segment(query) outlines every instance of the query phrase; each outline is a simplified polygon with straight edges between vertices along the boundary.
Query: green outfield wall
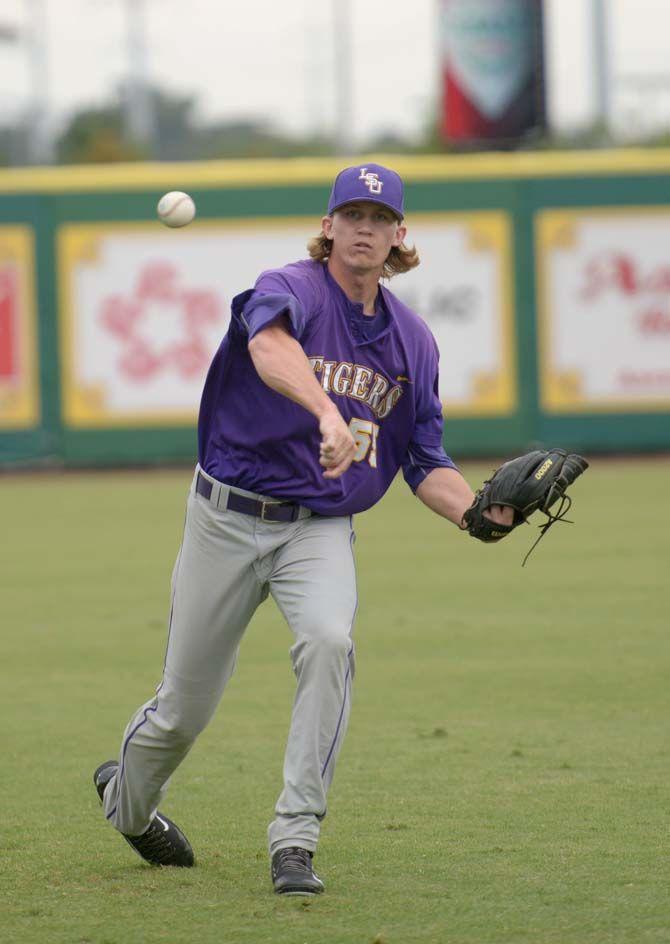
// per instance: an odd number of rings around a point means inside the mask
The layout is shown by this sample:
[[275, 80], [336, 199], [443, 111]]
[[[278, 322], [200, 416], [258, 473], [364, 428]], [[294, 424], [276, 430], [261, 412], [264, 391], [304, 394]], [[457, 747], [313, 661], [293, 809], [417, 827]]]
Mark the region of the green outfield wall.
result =
[[[291, 160], [75, 167], [0, 171], [0, 466], [52, 463], [69, 465], [136, 464], [194, 460], [196, 453], [195, 425], [199, 395], [209, 360], [226, 328], [231, 297], [251, 285], [259, 272], [305, 256], [306, 240], [316, 233], [339, 160]], [[377, 155], [374, 160], [394, 167], [406, 178], [408, 241], [416, 243], [423, 264], [389, 285], [425, 318], [439, 343], [447, 448], [454, 456], [511, 454], [532, 445], [559, 444], [588, 452], [670, 449], [670, 151], [615, 151], [408, 158]], [[199, 209], [196, 221], [184, 230], [168, 230], [155, 219], [155, 205], [163, 192], [175, 189], [191, 192]]]

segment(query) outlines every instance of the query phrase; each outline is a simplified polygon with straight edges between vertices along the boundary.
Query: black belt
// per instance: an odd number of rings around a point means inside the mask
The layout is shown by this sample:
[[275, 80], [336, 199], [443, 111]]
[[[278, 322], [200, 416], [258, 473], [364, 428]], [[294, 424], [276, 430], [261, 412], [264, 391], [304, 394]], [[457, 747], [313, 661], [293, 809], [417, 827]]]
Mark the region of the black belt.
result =
[[[269, 500], [264, 501], [251, 498], [229, 490], [227, 499], [226, 508], [229, 510], [260, 518], [264, 521], [277, 522], [295, 522], [299, 517], [301, 506], [295, 503]], [[199, 472], [197, 477], [196, 492], [209, 501], [214, 485]]]

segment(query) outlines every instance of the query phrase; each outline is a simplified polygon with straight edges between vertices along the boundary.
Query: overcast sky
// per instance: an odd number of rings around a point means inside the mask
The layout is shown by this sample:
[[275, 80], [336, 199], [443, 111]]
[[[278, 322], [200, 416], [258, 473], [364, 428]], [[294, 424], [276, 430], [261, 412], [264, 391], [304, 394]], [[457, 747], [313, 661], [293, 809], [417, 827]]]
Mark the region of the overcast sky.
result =
[[[202, 117], [227, 119], [253, 116], [271, 120], [284, 129], [299, 131], [309, 127], [331, 132], [335, 123], [332, 0], [133, 0], [145, 5], [149, 47], [148, 68], [151, 79], [164, 88], [196, 96]], [[352, 128], [355, 141], [391, 128], [403, 134], [416, 134], [435, 104], [438, 84], [437, 0], [346, 0], [352, 12]], [[32, 8], [45, 7], [51, 112], [59, 122], [74, 108], [106, 100], [127, 72], [125, 17], [127, 0], [0, 0], [0, 25], [28, 25]], [[620, 123], [670, 118], [670, 89], [647, 89], [643, 108], [639, 92], [621, 84], [621, 77], [669, 73], [670, 0], [607, 0], [610, 13], [612, 68], [619, 81], [613, 85], [614, 109]], [[587, 122], [594, 112], [590, 21], [591, 0], [546, 0], [549, 110], [552, 125], [560, 129]], [[0, 43], [0, 114], [14, 116], [27, 106], [30, 92], [30, 72], [22, 43]]]

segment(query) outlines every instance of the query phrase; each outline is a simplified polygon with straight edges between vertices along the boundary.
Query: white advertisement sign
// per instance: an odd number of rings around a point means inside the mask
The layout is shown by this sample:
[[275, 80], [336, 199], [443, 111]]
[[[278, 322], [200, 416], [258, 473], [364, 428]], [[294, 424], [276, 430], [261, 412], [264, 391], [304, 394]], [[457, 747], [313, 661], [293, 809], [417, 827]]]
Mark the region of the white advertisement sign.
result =
[[[67, 425], [80, 428], [191, 423], [195, 420], [208, 365], [228, 326], [231, 299], [239, 292], [252, 287], [260, 272], [307, 256], [306, 242], [318, 230], [312, 218], [199, 223], [188, 230], [166, 231], [153, 224], [66, 224], [58, 234], [63, 413]], [[502, 212], [417, 217], [410, 234], [423, 259], [419, 269], [394, 279], [389, 286], [428, 321], [442, 352], [442, 395], [450, 413], [501, 414], [514, 410], [516, 390], [512, 357], [512, 328], [508, 220]]]
[[537, 229], [541, 383], [541, 399], [544, 410], [557, 413], [608, 409], [639, 411], [670, 408], [670, 209], [621, 208], [609, 210], [547, 211], [538, 215]]
[[59, 232], [60, 299], [63, 405], [66, 424], [79, 427], [192, 423], [195, 419], [209, 363], [228, 327], [231, 298], [253, 285], [261, 271], [306, 255], [306, 224], [270, 221], [261, 226], [256, 219], [252, 225], [201, 224], [188, 230], [167, 231], [155, 224], [65, 225]]
[[513, 413], [517, 400], [516, 368], [514, 361], [514, 331], [510, 225], [506, 214], [501, 212], [473, 212], [455, 214], [415, 215], [411, 217], [408, 243], [416, 245], [422, 262], [419, 267], [392, 280], [390, 288], [426, 321], [435, 337], [440, 351], [440, 394], [448, 415], [499, 415]]

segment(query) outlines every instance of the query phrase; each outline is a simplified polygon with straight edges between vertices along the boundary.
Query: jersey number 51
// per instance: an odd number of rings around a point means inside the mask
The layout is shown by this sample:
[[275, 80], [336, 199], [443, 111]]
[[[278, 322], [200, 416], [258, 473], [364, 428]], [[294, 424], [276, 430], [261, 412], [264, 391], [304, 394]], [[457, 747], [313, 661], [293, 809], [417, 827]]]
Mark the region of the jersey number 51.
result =
[[350, 420], [349, 428], [356, 444], [356, 452], [354, 456], [354, 461], [359, 462], [364, 461], [367, 457], [370, 467], [377, 468], [377, 438], [379, 431], [379, 426], [371, 421], [354, 417]]

